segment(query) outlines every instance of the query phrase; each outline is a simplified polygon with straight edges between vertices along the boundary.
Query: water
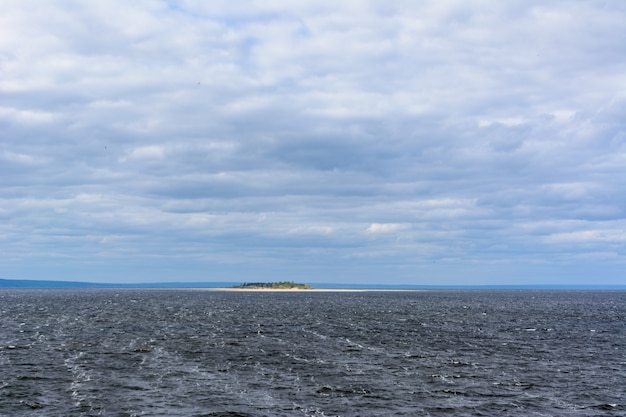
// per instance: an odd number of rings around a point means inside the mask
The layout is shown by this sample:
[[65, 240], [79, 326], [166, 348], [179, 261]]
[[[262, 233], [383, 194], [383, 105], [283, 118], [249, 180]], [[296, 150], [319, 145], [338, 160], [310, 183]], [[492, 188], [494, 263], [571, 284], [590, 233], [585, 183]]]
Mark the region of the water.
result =
[[626, 414], [626, 340], [625, 335], [626, 291], [459, 291], [316, 293], [304, 292], [274, 293], [114, 289], [106, 290], [0, 290], [0, 416], [437, 416], [616, 416]]

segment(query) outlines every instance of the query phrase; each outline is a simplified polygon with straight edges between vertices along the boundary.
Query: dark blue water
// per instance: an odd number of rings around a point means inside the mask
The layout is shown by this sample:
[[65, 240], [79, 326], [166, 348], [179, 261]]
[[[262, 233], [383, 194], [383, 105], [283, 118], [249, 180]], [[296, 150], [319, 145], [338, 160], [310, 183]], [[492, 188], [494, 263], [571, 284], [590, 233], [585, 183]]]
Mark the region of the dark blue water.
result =
[[0, 290], [0, 416], [437, 416], [616, 416], [626, 414], [626, 291], [449, 291], [320, 293], [299, 292], [272, 293], [119, 289], [113, 290]]

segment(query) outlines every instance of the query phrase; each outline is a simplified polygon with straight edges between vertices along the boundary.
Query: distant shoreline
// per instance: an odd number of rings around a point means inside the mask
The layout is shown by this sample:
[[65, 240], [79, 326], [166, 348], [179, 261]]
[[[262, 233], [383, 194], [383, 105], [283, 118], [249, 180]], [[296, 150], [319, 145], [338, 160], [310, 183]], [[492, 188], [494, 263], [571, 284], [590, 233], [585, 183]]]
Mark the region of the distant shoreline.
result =
[[588, 290], [597, 290], [622, 291], [626, 290], [626, 285], [605, 284], [589, 285], [558, 285], [552, 284], [542, 285], [419, 285], [399, 284], [395, 285], [327, 283], [310, 283], [311, 288], [236, 288], [241, 283], [233, 282], [167, 282], [159, 283], [155, 282], [149, 283], [101, 283], [70, 281], [7, 279], [0, 278], [0, 290], [5, 289], [162, 289], [194, 290], [213, 291], [258, 292], [278, 291], [283, 292], [357, 292], [390, 291], [402, 292], [417, 291], [446, 290], [563, 290], [583, 291]]

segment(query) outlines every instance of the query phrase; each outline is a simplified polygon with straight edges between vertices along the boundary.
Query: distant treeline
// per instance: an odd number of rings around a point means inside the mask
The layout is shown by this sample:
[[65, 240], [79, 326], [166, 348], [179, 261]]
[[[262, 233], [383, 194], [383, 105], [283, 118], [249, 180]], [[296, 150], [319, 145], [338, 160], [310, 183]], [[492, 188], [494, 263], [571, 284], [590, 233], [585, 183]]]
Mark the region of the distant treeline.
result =
[[296, 283], [292, 281], [281, 281], [279, 282], [263, 282], [245, 283], [241, 285], [236, 286], [233, 288], [254, 289], [313, 289], [309, 284]]

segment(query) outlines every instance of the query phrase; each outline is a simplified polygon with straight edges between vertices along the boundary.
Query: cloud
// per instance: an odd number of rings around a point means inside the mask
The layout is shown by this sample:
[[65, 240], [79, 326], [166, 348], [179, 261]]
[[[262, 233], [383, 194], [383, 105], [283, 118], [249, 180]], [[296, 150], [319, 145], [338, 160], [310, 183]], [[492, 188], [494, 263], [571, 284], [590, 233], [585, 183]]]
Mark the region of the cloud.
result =
[[[554, 273], [594, 267], [606, 282], [616, 282], [625, 257], [619, 239], [625, 229], [626, 95], [623, 22], [626, 12], [623, 2], [480, 2], [473, 4], [454, 1], [398, 2], [189, 2], [7, 2], [0, 17], [0, 107], [0, 275], [22, 277], [83, 277], [104, 280], [251, 278], [262, 271], [279, 276], [305, 276], [308, 280], [376, 281], [385, 276], [396, 282], [471, 282], [477, 280], [524, 279], [524, 273], [542, 275], [524, 265], [547, 265], [542, 274], [550, 279], [567, 281], [567, 275]], [[433, 260], [449, 265], [445, 272], [433, 269]], [[469, 277], [468, 265], [485, 267]]]
[[399, 231], [407, 228], [407, 225], [403, 224], [395, 223], [388, 223], [384, 224], [378, 223], [373, 223], [367, 228], [367, 232], [372, 233], [387, 233]]
[[545, 239], [549, 243], [599, 243], [604, 242], [621, 243], [626, 241], [626, 232], [622, 230], [587, 230], [583, 231], [571, 232], [552, 234]]
[[160, 146], [150, 145], [152, 146], [144, 146], [135, 148], [131, 150], [128, 154], [128, 156], [120, 158], [120, 162], [125, 162], [129, 160], [140, 159], [162, 159], [165, 155], [165, 151], [164, 147]]

